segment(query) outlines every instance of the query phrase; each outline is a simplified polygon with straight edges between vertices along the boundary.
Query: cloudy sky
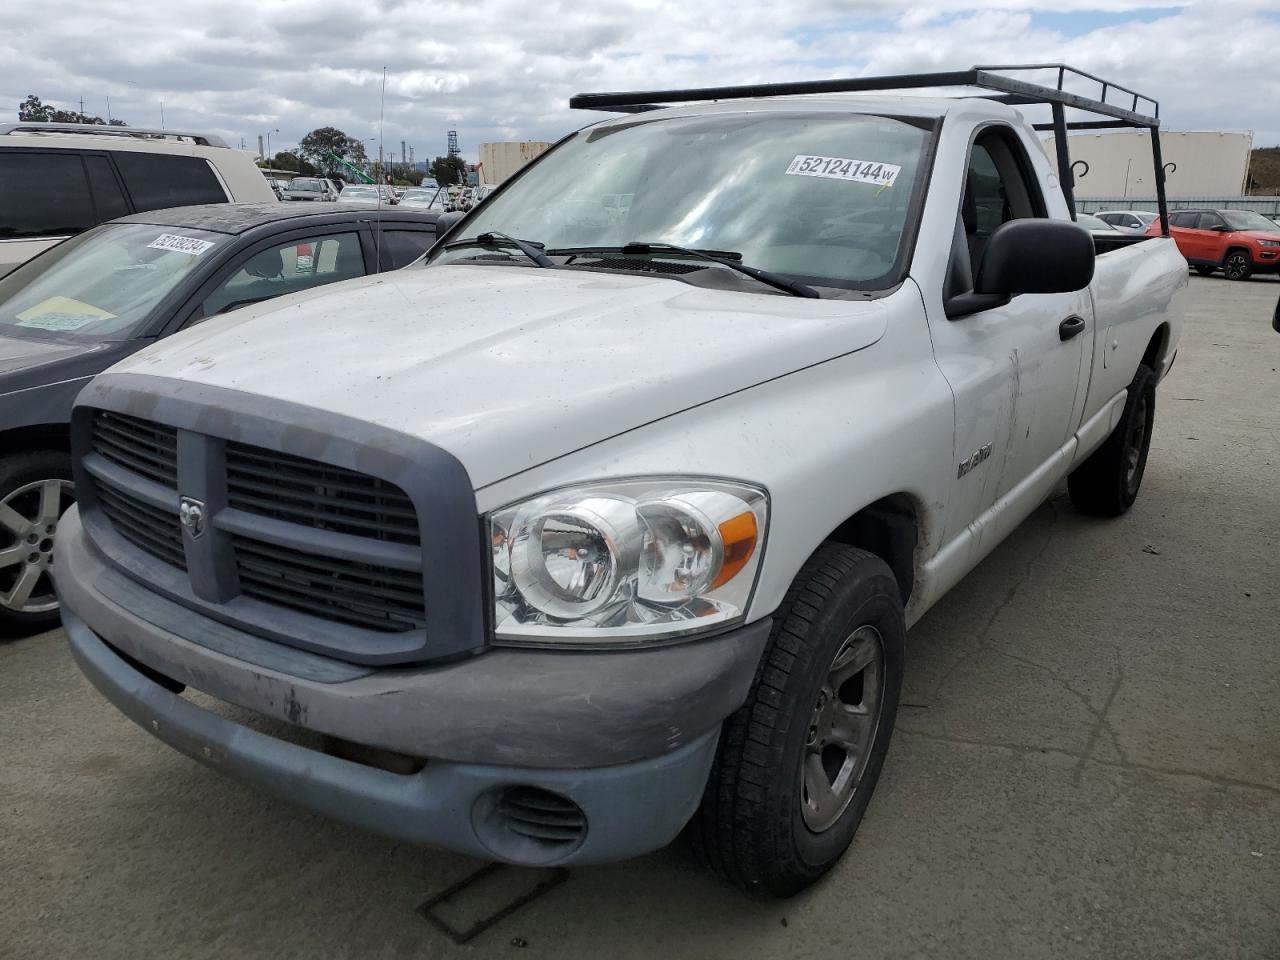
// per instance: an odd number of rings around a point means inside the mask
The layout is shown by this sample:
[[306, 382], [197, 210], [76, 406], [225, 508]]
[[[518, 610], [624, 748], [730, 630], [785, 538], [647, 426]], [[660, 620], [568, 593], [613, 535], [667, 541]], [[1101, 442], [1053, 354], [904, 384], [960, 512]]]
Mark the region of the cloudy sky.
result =
[[167, 126], [214, 132], [255, 149], [258, 135], [271, 131], [272, 150], [292, 147], [311, 128], [331, 124], [362, 140], [378, 137], [382, 69], [386, 66], [385, 144], [411, 143], [420, 159], [444, 153], [447, 130], [457, 128], [464, 155], [474, 160], [480, 141], [555, 138], [595, 117], [566, 109], [573, 92], [822, 78], [964, 68], [979, 62], [1065, 61], [1159, 97], [1167, 128], [1177, 130], [1254, 130], [1256, 146], [1280, 144], [1280, 12], [1260, 13], [1258, 4], [1124, 0], [1057, 0], [1052, 13], [1033, 10], [1026, 0], [901, 0], [894, 4], [861, 0], [735, 0], [620, 0], [606, 4], [552, 0], [224, 0], [200, 3], [177, 0], [50, 0], [35, 13], [15, 0], [0, 9], [0, 101], [5, 119], [16, 119], [16, 104], [28, 94], [74, 109], [83, 96], [87, 112], [122, 117], [135, 125], [159, 125], [162, 105]]

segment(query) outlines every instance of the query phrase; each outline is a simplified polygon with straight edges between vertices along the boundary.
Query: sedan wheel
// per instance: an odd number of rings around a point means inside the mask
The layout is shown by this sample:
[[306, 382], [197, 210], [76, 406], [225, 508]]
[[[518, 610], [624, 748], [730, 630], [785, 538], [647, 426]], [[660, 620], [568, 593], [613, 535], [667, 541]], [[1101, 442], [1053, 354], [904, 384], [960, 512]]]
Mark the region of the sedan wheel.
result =
[[1252, 273], [1252, 261], [1248, 255], [1240, 251], [1235, 251], [1228, 255], [1223, 264], [1223, 271], [1226, 278], [1235, 281], [1246, 280]]
[[42, 614], [55, 610], [58, 604], [50, 574], [58, 522], [62, 513], [74, 500], [74, 486], [69, 480], [47, 479], [24, 484], [0, 500], [0, 609], [10, 614]]

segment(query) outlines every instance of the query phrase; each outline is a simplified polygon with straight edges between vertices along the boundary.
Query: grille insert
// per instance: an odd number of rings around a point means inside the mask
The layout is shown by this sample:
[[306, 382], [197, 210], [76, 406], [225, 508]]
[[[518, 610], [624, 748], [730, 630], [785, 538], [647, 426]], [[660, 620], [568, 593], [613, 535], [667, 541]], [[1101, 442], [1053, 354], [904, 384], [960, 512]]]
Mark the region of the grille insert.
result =
[[416, 511], [408, 496], [392, 483], [353, 471], [236, 442], [228, 442], [226, 453], [227, 465], [228, 505], [244, 511], [300, 525], [384, 541], [415, 545], [420, 543]]
[[92, 446], [94, 451], [115, 464], [163, 485], [177, 488], [177, 429], [115, 412], [99, 411], [93, 416], [92, 431]]
[[245, 595], [322, 618], [382, 632], [402, 632], [424, 627], [425, 617], [421, 574], [376, 565], [310, 554], [240, 536], [232, 536], [232, 542], [241, 592]]
[[148, 554], [180, 569], [186, 569], [186, 564], [181, 529], [176, 515], [147, 503], [121, 490], [95, 480], [95, 493], [104, 513], [116, 531], [125, 539]]

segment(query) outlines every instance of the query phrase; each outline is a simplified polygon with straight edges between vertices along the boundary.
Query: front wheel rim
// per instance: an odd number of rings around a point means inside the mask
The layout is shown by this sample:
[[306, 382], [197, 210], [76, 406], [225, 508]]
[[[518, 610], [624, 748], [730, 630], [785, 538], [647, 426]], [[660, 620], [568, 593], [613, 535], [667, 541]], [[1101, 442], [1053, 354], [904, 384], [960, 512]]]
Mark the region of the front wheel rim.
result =
[[58, 602], [50, 575], [53, 562], [53, 551], [60, 515], [74, 500], [74, 485], [68, 480], [48, 479], [26, 484], [12, 491], [0, 501], [0, 609], [13, 613], [34, 614], [46, 613], [56, 609]]
[[1243, 256], [1237, 254], [1227, 259], [1225, 267], [1225, 272], [1230, 279], [1239, 279], [1244, 275], [1245, 269], [1245, 264]]
[[814, 833], [823, 833], [837, 823], [852, 802], [868, 762], [877, 731], [884, 686], [884, 645], [879, 631], [871, 625], [862, 625], [853, 631], [843, 642], [828, 668], [810, 718], [801, 762], [800, 795], [802, 817], [807, 828]]

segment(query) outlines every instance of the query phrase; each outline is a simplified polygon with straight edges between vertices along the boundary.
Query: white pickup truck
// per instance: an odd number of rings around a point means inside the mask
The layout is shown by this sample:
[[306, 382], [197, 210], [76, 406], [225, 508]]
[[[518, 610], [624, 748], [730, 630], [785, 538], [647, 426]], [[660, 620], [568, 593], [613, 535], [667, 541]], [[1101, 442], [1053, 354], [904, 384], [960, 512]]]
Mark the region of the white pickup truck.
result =
[[[242, 310], [156, 344], [94, 379], [79, 397], [73, 421], [79, 506], [59, 523], [55, 566], [72, 652], [94, 685], [142, 727], [197, 760], [316, 811], [397, 837], [515, 864], [584, 864], [630, 857], [665, 845], [685, 828], [709, 865], [734, 883], [787, 896], [823, 875], [844, 852], [868, 805], [888, 749], [903, 679], [905, 631], [1064, 481], [1081, 510], [1121, 515], [1138, 494], [1150, 442], [1157, 384], [1175, 360], [1188, 267], [1169, 238], [1119, 238], [1104, 251], [1074, 222], [1060, 179], [1023, 115], [998, 97], [1081, 109], [1080, 98], [978, 69], [961, 74], [885, 80], [893, 88], [965, 82], [992, 94], [955, 98], [861, 95], [874, 81], [768, 88], [581, 97], [579, 103], [628, 111], [569, 135], [454, 226], [423, 264]], [[186, 686], [293, 727], [244, 726], [180, 696]], [[1154, 129], [1155, 120], [1097, 101], [1095, 112]]]

